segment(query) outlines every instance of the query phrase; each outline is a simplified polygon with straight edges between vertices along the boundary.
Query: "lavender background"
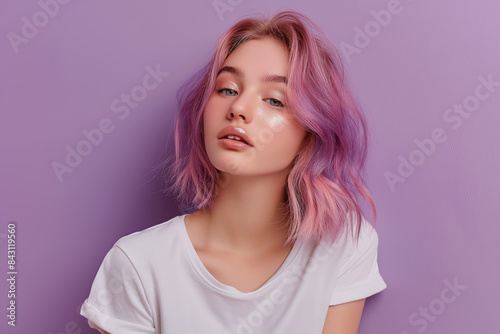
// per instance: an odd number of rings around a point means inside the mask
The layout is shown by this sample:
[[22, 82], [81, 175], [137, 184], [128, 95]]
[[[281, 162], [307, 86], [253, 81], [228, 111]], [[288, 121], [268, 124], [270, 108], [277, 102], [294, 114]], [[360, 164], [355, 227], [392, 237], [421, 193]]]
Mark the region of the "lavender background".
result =
[[[173, 117], [176, 105], [175, 93], [183, 81], [207, 61], [220, 35], [238, 18], [258, 12], [266, 14], [289, 8], [303, 12], [323, 28], [340, 50], [357, 47], [357, 53], [343, 52], [348, 77], [367, 115], [372, 133], [367, 179], [378, 209], [379, 267], [389, 289], [367, 300], [359, 333], [407, 334], [420, 333], [497, 333], [500, 326], [499, 252], [500, 124], [500, 26], [498, 22], [500, 2], [492, 0], [460, 1], [307, 1], [261, 0], [171, 1], [9, 1], [0, 1], [0, 116], [1, 176], [0, 249], [2, 278], [0, 285], [0, 333], [95, 333], [78, 313], [103, 257], [119, 237], [162, 222], [184, 212], [175, 201], [162, 194], [163, 180], [151, 173], [154, 166], [172, 153]], [[17, 327], [7, 326], [7, 223], [17, 222]], [[58, 177], [51, 166], [55, 162], [66, 164], [67, 147], [77, 148], [88, 152], [74, 168]], [[101, 122], [108, 131], [89, 153], [82, 131], [96, 129]], [[417, 166], [392, 187], [385, 177], [388, 172], [396, 174], [403, 158]], [[141, 88], [148, 67], [162, 71], [164, 76], [146, 83], [151, 90]], [[126, 115], [122, 94], [132, 94], [140, 101]], [[390, 23], [376, 23], [376, 12], [392, 9]], [[434, 131], [437, 143], [422, 150], [415, 142], [431, 138]], [[448, 111], [465, 104], [471, 114]], [[456, 281], [462, 288], [453, 292], [446, 287]], [[486, 89], [480, 78], [498, 83]], [[371, 38], [364, 40], [358, 35], [367, 28]], [[35, 21], [37, 31], [27, 27]]]

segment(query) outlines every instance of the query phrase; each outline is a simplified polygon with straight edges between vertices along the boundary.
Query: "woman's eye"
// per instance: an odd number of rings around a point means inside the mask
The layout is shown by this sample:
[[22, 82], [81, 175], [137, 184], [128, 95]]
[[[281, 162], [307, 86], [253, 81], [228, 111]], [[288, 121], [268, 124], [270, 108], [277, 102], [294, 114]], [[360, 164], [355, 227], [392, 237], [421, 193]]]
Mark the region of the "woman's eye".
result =
[[279, 107], [284, 107], [283, 103], [280, 101], [274, 98], [270, 98], [265, 100], [269, 100], [269, 102], [272, 106]]
[[238, 93], [234, 90], [226, 88], [223, 88], [217, 91], [220, 93], [222, 93], [227, 96], [234, 96]]

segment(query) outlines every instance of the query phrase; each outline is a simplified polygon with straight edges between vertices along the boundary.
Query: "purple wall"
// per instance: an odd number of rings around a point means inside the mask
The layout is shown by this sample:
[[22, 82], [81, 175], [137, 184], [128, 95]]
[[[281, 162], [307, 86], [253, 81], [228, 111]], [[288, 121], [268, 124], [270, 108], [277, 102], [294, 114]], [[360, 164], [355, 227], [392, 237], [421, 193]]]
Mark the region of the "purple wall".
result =
[[[0, 245], [2, 262], [0, 333], [94, 333], [78, 313], [104, 255], [119, 237], [168, 220], [184, 210], [162, 194], [163, 180], [151, 173], [153, 167], [172, 152], [172, 124], [176, 103], [175, 94], [181, 83], [208, 59], [219, 36], [239, 17], [257, 12], [270, 13], [287, 8], [301, 11], [323, 27], [343, 54], [352, 87], [366, 111], [372, 132], [367, 179], [378, 209], [379, 267], [389, 289], [368, 299], [359, 332], [380, 334], [447, 333], [497, 333], [500, 326], [499, 264], [500, 112], [500, 47], [499, 2], [494, 0], [460, 1], [319, 1], [313, 6], [307, 1], [230, 0], [202, 1], [77, 1], [35, 0], [29, 1], [2, 1], [0, 8], [0, 72], [1, 180]], [[16, 223], [16, 328], [7, 325], [7, 257], [8, 223], [12, 221]], [[122, 98], [127, 94], [133, 96], [128, 103]], [[76, 157], [73, 149], [85, 156]]]

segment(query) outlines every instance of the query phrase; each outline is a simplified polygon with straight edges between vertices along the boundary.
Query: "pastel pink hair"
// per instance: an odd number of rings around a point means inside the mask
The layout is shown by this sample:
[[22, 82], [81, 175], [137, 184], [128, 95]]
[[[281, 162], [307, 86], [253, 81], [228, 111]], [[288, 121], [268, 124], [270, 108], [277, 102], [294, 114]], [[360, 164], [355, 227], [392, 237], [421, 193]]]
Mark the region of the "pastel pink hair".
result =
[[289, 218], [287, 244], [299, 237], [318, 241], [325, 235], [335, 240], [345, 227], [350, 231], [356, 230], [356, 241], [359, 237], [363, 217], [357, 197], [358, 193], [369, 203], [376, 219], [375, 205], [362, 177], [367, 151], [367, 127], [365, 117], [347, 85], [342, 62], [338, 52], [324, 32], [304, 15], [293, 11], [277, 13], [267, 19], [247, 18], [235, 23], [220, 39], [210, 62], [187, 82], [179, 92], [178, 97], [180, 104], [174, 130], [175, 144], [175, 160], [164, 175], [170, 184], [166, 190], [176, 195], [177, 200], [197, 209], [211, 206], [218, 192], [219, 171], [212, 165], [205, 150], [202, 117], [205, 106], [214, 89], [217, 73], [233, 50], [246, 41], [256, 38], [271, 37], [282, 43], [289, 51], [289, 70], [286, 96], [288, 108], [297, 121], [308, 131], [303, 148], [293, 162], [284, 189]]

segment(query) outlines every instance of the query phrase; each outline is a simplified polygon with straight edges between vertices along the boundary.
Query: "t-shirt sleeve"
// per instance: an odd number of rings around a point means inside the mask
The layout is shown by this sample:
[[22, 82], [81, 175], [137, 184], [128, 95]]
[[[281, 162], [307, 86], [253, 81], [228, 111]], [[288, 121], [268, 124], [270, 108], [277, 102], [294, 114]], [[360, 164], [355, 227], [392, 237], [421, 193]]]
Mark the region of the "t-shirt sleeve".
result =
[[151, 308], [148, 302], [144, 289], [143, 284], [135, 268], [128, 257], [119, 246], [114, 245], [106, 255], [97, 273], [92, 285], [90, 294], [81, 307], [80, 314], [102, 329], [112, 334], [155, 333], [154, 323]]
[[330, 305], [335, 305], [366, 298], [387, 288], [387, 286], [380, 274], [377, 261], [378, 243], [378, 235], [375, 229], [367, 221], [363, 219], [359, 242], [350, 244], [350, 249], [347, 251], [342, 263], [333, 293], [330, 300]]

